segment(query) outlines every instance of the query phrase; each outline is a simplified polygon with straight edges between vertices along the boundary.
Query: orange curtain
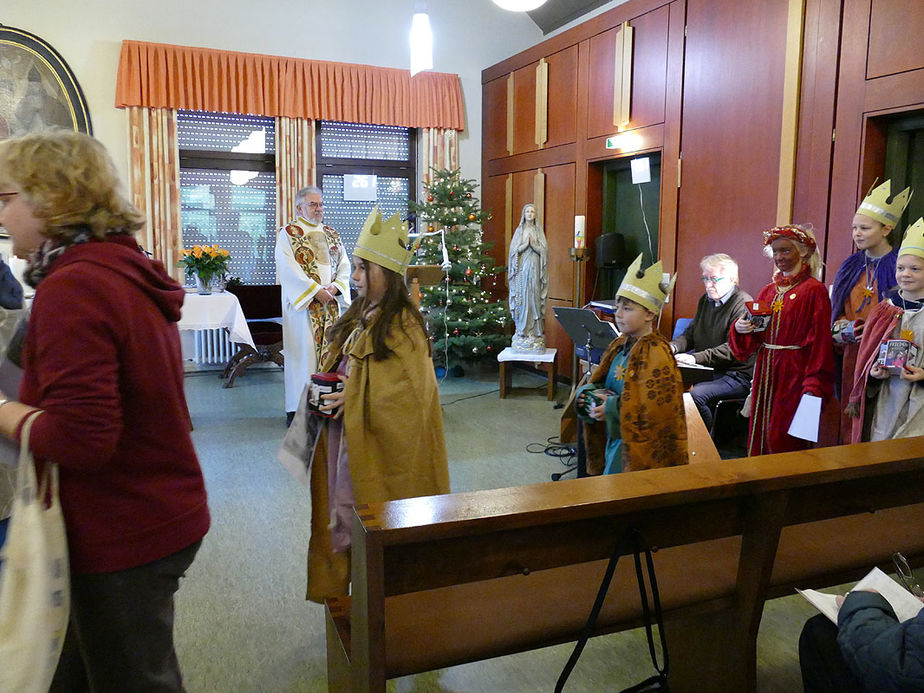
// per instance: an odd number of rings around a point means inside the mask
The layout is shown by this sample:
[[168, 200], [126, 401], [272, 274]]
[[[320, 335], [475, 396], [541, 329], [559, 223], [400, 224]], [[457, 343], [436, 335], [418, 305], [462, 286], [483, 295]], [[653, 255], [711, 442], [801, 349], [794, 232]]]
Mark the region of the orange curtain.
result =
[[298, 118], [276, 117], [276, 171], [277, 227], [281, 227], [294, 217], [295, 194], [299, 189], [311, 185], [316, 185], [315, 141], [314, 121]]
[[421, 131], [422, 166], [421, 177], [424, 182], [430, 182], [434, 170], [448, 169], [453, 170], [459, 168], [458, 141], [458, 132], [452, 129], [432, 128], [426, 128]]
[[163, 262], [168, 272], [182, 283], [184, 279], [182, 270], [175, 267], [182, 244], [180, 217], [179, 160], [176, 112], [170, 109], [131, 107], [129, 111], [131, 168], [131, 194], [133, 203], [147, 216], [147, 222], [140, 243], [157, 259]]
[[407, 70], [131, 41], [123, 41], [118, 72], [115, 105], [120, 108], [136, 106], [240, 113], [426, 128], [464, 129], [464, 113], [459, 76], [454, 74], [423, 72], [411, 77]]

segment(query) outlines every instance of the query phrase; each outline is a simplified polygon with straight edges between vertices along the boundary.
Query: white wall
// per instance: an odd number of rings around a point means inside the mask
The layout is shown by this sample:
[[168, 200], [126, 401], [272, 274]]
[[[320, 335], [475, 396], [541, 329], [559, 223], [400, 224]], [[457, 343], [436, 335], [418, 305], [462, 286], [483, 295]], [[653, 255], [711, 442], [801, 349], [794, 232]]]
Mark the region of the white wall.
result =
[[[408, 33], [415, 0], [172, 0], [84, 0], [78, 4], [66, 0], [12, 0], [3, 4], [0, 23], [34, 33], [52, 45], [64, 58], [74, 72], [87, 98], [95, 135], [108, 147], [124, 176], [128, 169], [127, 116], [124, 110], [114, 108], [116, 74], [121, 41], [126, 39], [363, 64], [406, 69], [409, 63]], [[541, 30], [524, 14], [505, 12], [488, 0], [429, 0], [431, 22], [435, 35], [434, 70], [460, 74], [467, 126], [460, 139], [460, 160], [464, 177], [480, 179], [481, 153], [481, 70], [542, 40]]]

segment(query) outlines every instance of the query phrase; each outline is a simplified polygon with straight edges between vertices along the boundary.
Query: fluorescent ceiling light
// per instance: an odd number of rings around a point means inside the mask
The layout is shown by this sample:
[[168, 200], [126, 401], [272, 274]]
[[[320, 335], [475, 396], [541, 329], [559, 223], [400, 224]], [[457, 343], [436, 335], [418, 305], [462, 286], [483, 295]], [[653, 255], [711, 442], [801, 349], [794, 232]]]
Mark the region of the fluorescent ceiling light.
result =
[[413, 17], [409, 36], [410, 48], [410, 73], [412, 77], [419, 72], [433, 68], [432, 50], [433, 46], [433, 37], [425, 1], [418, 0]]
[[511, 11], [517, 11], [522, 12], [534, 10], [546, 3], [546, 0], [493, 0], [494, 3], [503, 9]]

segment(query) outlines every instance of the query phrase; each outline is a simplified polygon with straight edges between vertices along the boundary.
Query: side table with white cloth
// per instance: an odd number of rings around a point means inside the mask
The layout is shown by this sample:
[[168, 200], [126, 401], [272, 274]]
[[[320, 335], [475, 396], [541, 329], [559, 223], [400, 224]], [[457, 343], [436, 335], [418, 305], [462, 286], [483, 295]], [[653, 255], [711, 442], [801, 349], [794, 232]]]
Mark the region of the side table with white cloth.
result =
[[223, 364], [230, 359], [234, 351], [233, 343], [243, 343], [255, 348], [253, 338], [237, 297], [233, 293], [223, 292], [204, 295], [187, 291], [182, 308], [182, 313], [178, 326], [180, 332], [183, 358], [198, 364], [208, 363]]
[[497, 359], [500, 365], [500, 398], [505, 398], [511, 388], [511, 373], [506, 366], [510, 362], [519, 362], [530, 363], [537, 369], [541, 368], [548, 372], [548, 380], [547, 397], [549, 401], [555, 398], [557, 371], [557, 348], [548, 348], [541, 352], [516, 351], [511, 347], [507, 347], [498, 354]]

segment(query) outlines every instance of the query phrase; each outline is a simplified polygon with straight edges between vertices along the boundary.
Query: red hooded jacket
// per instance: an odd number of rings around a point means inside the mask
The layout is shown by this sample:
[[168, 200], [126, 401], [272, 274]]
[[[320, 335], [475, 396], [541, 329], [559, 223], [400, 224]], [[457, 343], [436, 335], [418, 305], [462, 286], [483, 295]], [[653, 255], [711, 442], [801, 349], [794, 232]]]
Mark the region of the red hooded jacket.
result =
[[171, 554], [203, 538], [210, 522], [203, 476], [192, 443], [183, 385], [183, 370], [177, 322], [181, 312], [185, 290], [166, 274], [161, 263], [149, 260], [131, 236], [111, 236], [105, 241], [93, 241], [71, 247], [53, 262], [35, 294], [23, 354], [20, 400], [44, 410], [32, 426], [31, 446], [37, 459], [56, 462], [60, 469], [60, 497], [67, 527], [72, 572], [77, 573], [111, 572], [138, 566]]

